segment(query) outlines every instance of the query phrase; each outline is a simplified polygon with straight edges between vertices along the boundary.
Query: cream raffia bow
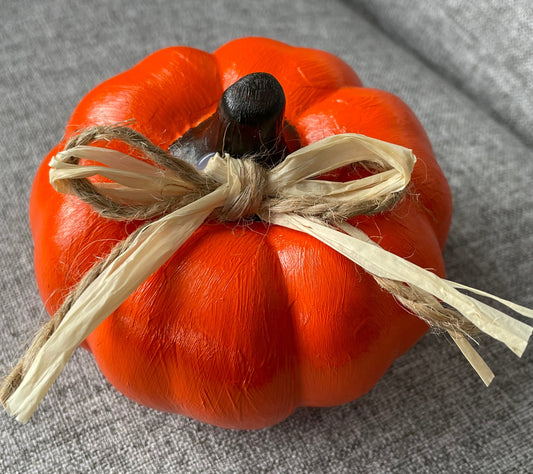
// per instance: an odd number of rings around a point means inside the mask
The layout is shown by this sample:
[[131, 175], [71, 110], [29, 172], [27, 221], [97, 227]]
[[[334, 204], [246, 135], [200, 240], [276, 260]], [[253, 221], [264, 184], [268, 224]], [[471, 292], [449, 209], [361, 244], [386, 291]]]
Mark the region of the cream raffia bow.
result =
[[[193, 173], [196, 178], [192, 180], [183, 178], [191, 169], [186, 165], [154, 164], [114, 150], [94, 146], [78, 145], [57, 154], [50, 162], [50, 181], [57, 191], [83, 197], [84, 192], [72, 185], [97, 174], [112, 182], [90, 184], [87, 194], [98, 195], [92, 204], [105, 216], [107, 211], [133, 219], [140, 212], [145, 217], [156, 217], [134, 234], [115, 256], [83, 289], [70, 304], [58, 326], [38, 351], [20, 381], [4, 401], [5, 409], [23, 423], [28, 420], [79, 344], [155, 271], [163, 265], [208, 217], [223, 213], [232, 217], [232, 208], [238, 206], [259, 215], [263, 221], [296, 230], [313, 236], [360, 266], [379, 280], [394, 282], [401, 288], [412, 288], [424, 301], [454, 308], [467, 322], [506, 345], [520, 357], [524, 351], [533, 328], [460, 292], [458, 288], [496, 300], [524, 316], [533, 317], [532, 310], [474, 289], [444, 279], [383, 249], [360, 230], [339, 219], [328, 220], [326, 209], [337, 209], [339, 216], [354, 208], [380, 211], [379, 203], [399, 194], [408, 186], [416, 158], [409, 149], [357, 134], [343, 134], [326, 138], [288, 155], [282, 163], [264, 173], [260, 187], [260, 199], [249, 196], [249, 162], [217, 154], [210, 159], [204, 171]], [[367, 177], [344, 183], [312, 179], [341, 167], [362, 162], [374, 164], [380, 171]], [[493, 378], [493, 374], [460, 331], [443, 325], [487, 386]], [[155, 151], [136, 137], [137, 146], [149, 160]], [[287, 210], [286, 202], [292, 201], [306, 204], [298, 209]], [[97, 162], [101, 165], [81, 165], [79, 158]], [[195, 184], [202, 184], [208, 192], [196, 193]], [[316, 213], [304, 211], [313, 208], [323, 210]], [[246, 200], [258, 201], [251, 208]]]

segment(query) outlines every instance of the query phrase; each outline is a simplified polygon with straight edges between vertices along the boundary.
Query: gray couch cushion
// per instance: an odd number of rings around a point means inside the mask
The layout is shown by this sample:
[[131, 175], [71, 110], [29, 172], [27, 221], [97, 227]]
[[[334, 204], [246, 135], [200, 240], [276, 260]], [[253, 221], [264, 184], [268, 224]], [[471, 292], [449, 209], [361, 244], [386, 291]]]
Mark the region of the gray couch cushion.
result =
[[[7, 372], [38, 325], [47, 319], [34, 282], [27, 207], [34, 171], [49, 149], [60, 139], [65, 122], [81, 97], [102, 80], [127, 68], [152, 51], [168, 45], [186, 44], [210, 51], [234, 37], [252, 35], [267, 36], [298, 45], [321, 48], [338, 55], [354, 67], [366, 85], [392, 91], [409, 104], [424, 124], [454, 194], [455, 212], [445, 258], [450, 278], [533, 307], [532, 278], [533, 218], [531, 128], [531, 61], [533, 16], [525, 0], [477, 8], [448, 0], [435, 5], [413, 0], [411, 10], [400, 10], [389, 2], [354, 2], [302, 0], [255, 3], [232, 0], [212, 2], [208, 8], [193, 0], [146, 2], [134, 0], [109, 3], [89, 1], [78, 4], [57, 0], [46, 2], [4, 2], [2, 8], [0, 90], [0, 147], [3, 164], [1, 195], [1, 284], [0, 368]], [[335, 408], [303, 408], [274, 428], [251, 432], [229, 431], [141, 407], [116, 392], [100, 373], [89, 353], [78, 350], [28, 425], [22, 426], [4, 414], [0, 418], [0, 468], [5, 472], [432, 472], [525, 472], [531, 467], [533, 354], [530, 347], [521, 361], [499, 344], [482, 337], [480, 351], [498, 376], [487, 390], [447, 337], [429, 334], [407, 354], [399, 359], [372, 392], [354, 402]]]
[[352, 2], [353, 6], [403, 47], [444, 77], [498, 121], [504, 124], [521, 139], [529, 145], [533, 144], [533, 127], [531, 81], [533, 73], [531, 4], [526, 0], [511, 2], [488, 1], [482, 2], [464, 2], [459, 0], [440, 2], [426, 2], [422, 0], [408, 0], [401, 2], [358, 0]]

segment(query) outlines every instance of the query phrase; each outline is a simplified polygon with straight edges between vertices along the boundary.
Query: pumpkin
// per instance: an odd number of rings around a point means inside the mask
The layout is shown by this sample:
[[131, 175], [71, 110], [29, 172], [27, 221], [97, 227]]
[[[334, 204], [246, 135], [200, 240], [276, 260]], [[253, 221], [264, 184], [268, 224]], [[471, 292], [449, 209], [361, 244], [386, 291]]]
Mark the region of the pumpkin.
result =
[[[365, 271], [323, 243], [297, 231], [255, 220], [245, 224], [209, 221], [203, 224], [190, 239], [85, 340], [84, 345], [93, 355], [103, 374], [120, 392], [143, 405], [188, 416], [223, 427], [253, 429], [278, 423], [300, 406], [332, 406], [355, 400], [374, 386], [396, 358], [406, 352], [427, 331], [427, 324], [407, 311]], [[214, 121], [220, 123], [221, 98], [236, 83], [257, 73], [267, 73], [277, 80], [284, 94], [272, 128], [277, 157], [331, 135], [354, 132], [411, 148], [417, 157], [408, 194], [389, 211], [349, 220], [385, 249], [443, 276], [442, 249], [446, 240], [452, 212], [450, 189], [435, 159], [425, 131], [407, 105], [389, 92], [363, 87], [356, 73], [342, 60], [326, 52], [291, 46], [265, 38], [245, 38], [232, 41], [211, 54], [189, 47], [170, 47], [154, 53], [132, 68], [102, 83], [84, 97], [68, 121], [64, 139], [52, 150], [37, 172], [31, 196], [30, 217], [35, 247], [35, 269], [39, 290], [49, 312], [54, 313], [70, 290], [90, 268], [143, 222], [106, 220], [75, 196], [56, 193], [48, 181], [48, 162], [78, 129], [98, 125], [124, 123], [149, 138], [153, 144], [167, 150], [187, 151], [188, 158], [197, 162], [218, 138], [211, 139]], [[327, 175], [330, 180], [345, 181], [370, 171], [347, 166]], [[233, 153], [246, 153], [246, 146], [259, 135], [240, 130], [245, 145], [233, 139]]]

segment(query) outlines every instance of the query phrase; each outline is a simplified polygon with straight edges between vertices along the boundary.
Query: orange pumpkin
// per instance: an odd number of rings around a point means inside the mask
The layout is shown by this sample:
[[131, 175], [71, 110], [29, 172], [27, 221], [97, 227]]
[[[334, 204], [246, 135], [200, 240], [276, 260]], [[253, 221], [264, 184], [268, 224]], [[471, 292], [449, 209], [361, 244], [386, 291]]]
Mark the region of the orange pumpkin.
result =
[[[406, 311], [364, 271], [327, 246], [296, 231], [256, 221], [245, 226], [207, 221], [177, 252], [84, 341], [106, 377], [120, 392], [144, 405], [189, 416], [216, 425], [234, 428], [259, 428], [280, 422], [299, 406], [329, 406], [349, 402], [369, 391], [396, 358], [409, 349], [427, 330], [426, 324]], [[49, 312], [53, 313], [77, 281], [119, 241], [142, 223], [105, 220], [76, 197], [55, 192], [48, 181], [48, 161], [78, 128], [126, 122], [165, 150], [187, 133], [201, 135], [202, 127], [215, 113], [224, 90], [249, 73], [266, 72], [278, 79], [286, 98], [282, 135], [290, 151], [336, 133], [355, 132], [411, 148], [418, 158], [412, 177], [411, 192], [390, 211], [350, 220], [385, 249], [444, 276], [442, 253], [451, 217], [451, 198], [448, 185], [433, 155], [429, 140], [413, 112], [393, 94], [363, 86], [355, 73], [341, 60], [327, 52], [290, 46], [270, 39], [246, 38], [230, 42], [211, 54], [187, 47], [171, 47], [152, 54], [136, 66], [96, 87], [79, 103], [66, 128], [65, 138], [45, 159], [36, 176], [31, 198], [30, 215], [35, 248], [35, 269], [40, 292]], [[345, 181], [360, 171], [345, 168], [329, 174], [327, 178]]]

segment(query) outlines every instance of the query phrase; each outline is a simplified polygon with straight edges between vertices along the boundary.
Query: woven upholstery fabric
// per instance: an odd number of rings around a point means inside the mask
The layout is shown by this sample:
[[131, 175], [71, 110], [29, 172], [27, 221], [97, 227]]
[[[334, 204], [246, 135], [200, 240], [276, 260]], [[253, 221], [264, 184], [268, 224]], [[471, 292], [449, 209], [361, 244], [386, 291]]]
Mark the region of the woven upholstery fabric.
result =
[[[428, 132], [437, 157], [452, 187], [455, 211], [445, 257], [449, 278], [533, 308], [533, 237], [533, 135], [533, 12], [528, 0], [481, 2], [407, 0], [403, 1], [275, 0], [268, 2], [213, 0], [209, 5], [193, 0], [145, 2], [138, 0], [68, 2], [53, 0], [45, 2], [1, 1], [0, 55], [1, 259], [0, 370], [7, 372], [41, 323], [47, 319], [34, 280], [28, 214], [29, 193], [37, 165], [60, 138], [69, 115], [82, 96], [101, 81], [128, 68], [153, 51], [170, 45], [183, 44], [211, 51], [231, 39], [244, 36], [266, 36], [293, 44], [323, 49], [340, 56], [354, 68], [366, 85], [391, 91], [410, 105]], [[89, 353], [78, 349], [28, 425], [23, 425], [0, 413], [0, 471], [9, 473], [74, 472], [292, 472], [348, 473], [385, 472], [531, 472], [533, 461], [533, 351], [530, 346], [521, 360], [497, 342], [481, 337], [479, 349], [498, 377], [487, 390], [448, 338], [442, 335], [429, 334], [396, 363], [369, 394], [344, 406], [328, 408], [302, 408], [276, 427], [251, 432], [225, 430], [179, 416], [146, 409], [123, 397], [103, 378]]]

